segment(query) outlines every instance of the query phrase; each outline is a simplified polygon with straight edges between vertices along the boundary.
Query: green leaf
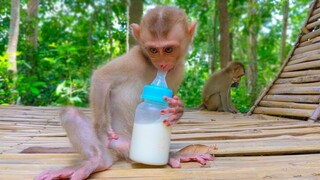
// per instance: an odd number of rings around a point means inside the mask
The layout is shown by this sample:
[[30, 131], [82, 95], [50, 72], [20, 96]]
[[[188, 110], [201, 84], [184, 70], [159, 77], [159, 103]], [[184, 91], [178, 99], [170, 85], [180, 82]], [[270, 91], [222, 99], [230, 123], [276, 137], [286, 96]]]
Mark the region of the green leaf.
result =
[[30, 90], [33, 94], [38, 95], [40, 94], [40, 92], [37, 88], [33, 87], [30, 87]]
[[56, 94], [59, 94], [57, 95], [61, 94], [63, 88], [65, 88], [66, 82], [67, 81], [64, 81], [58, 85], [56, 89]]

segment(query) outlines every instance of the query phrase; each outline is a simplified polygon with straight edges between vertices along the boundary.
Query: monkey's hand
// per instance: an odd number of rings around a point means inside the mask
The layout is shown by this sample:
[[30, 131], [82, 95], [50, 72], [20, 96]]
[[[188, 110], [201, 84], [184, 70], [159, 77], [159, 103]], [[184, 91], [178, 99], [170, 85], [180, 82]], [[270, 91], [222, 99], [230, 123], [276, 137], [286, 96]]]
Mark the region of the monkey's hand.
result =
[[171, 154], [169, 160], [168, 164], [173, 168], [180, 168], [181, 166], [181, 162], [190, 162], [194, 161], [200, 163], [201, 165], [205, 165], [206, 163], [206, 161], [210, 161], [214, 160], [214, 157], [213, 152], [218, 149], [217, 148], [216, 146], [209, 146], [198, 144], [194, 144], [196, 145], [189, 145], [183, 148], [177, 152], [173, 154]]
[[163, 123], [168, 126], [171, 126], [179, 120], [182, 116], [184, 112], [184, 105], [183, 103], [178, 96], [173, 96], [175, 97], [171, 98], [165, 96], [164, 99], [164, 100], [168, 102], [169, 108], [161, 110], [161, 115], [167, 114], [171, 114], [168, 117], [163, 120]]
[[233, 114], [237, 114], [239, 112], [235, 109], [231, 109], [231, 111]]

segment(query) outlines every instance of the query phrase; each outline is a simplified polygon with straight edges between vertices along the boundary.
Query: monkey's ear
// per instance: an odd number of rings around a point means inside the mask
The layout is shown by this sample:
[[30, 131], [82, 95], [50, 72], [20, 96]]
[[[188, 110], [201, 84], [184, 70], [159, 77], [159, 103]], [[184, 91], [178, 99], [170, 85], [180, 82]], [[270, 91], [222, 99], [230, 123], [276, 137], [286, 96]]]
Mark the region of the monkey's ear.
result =
[[134, 23], [130, 25], [133, 35], [136, 40], [139, 40], [140, 38], [140, 26], [138, 24]]
[[189, 32], [189, 35], [192, 36], [194, 35], [192, 34], [194, 34], [196, 30], [197, 22], [192, 22], [189, 26], [189, 30], [188, 28]]

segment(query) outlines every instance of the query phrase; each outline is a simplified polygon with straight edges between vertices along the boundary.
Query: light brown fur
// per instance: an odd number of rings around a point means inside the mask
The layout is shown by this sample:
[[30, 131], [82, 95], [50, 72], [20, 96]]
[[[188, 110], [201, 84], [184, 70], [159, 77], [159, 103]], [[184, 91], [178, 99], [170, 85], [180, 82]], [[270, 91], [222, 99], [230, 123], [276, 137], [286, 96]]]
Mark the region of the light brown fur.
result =
[[245, 70], [244, 66], [241, 62], [233, 61], [235, 62], [230, 62], [225, 68], [211, 75], [211, 76], [207, 81], [204, 86], [202, 93], [202, 105], [208, 110], [212, 111], [216, 111], [233, 112], [233, 113], [238, 112], [231, 101], [230, 92], [230, 90], [232, 83], [238, 83], [243, 75], [245, 74]]
[[[83, 160], [77, 165], [57, 170], [50, 170], [42, 173], [35, 179], [42, 180], [48, 178], [58, 178], [84, 179], [94, 172], [108, 169], [118, 157], [128, 158], [135, 108], [141, 101], [140, 96], [144, 85], [150, 84], [155, 77], [158, 70], [168, 71], [166, 79], [168, 86], [176, 92], [184, 77], [184, 58], [195, 31], [196, 23], [187, 24], [185, 12], [176, 8], [168, 7], [157, 7], [146, 14], [142, 20], [141, 25], [135, 24], [131, 25], [132, 31], [139, 45], [134, 47], [127, 53], [111, 61], [94, 72], [91, 82], [90, 99], [90, 103], [93, 114], [93, 123], [76, 109], [71, 107], [64, 110], [61, 114], [62, 123], [74, 148], [82, 154]], [[177, 121], [183, 114], [183, 103], [176, 96], [172, 98], [165, 98], [171, 108], [163, 110], [163, 114], [172, 114], [165, 120], [170, 125]], [[154, 25], [161, 27], [159, 30], [153, 29]]]

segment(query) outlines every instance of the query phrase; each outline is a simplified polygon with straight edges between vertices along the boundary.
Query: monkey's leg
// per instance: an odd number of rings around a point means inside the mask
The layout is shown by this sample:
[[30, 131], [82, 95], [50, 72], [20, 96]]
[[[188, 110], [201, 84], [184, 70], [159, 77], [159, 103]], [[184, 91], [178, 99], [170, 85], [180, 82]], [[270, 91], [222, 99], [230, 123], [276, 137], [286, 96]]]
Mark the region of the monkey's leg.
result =
[[57, 179], [61, 178], [69, 178], [72, 180], [78, 180], [87, 178], [91, 173], [101, 171], [110, 168], [112, 164], [112, 156], [110, 152], [106, 149], [98, 139], [95, 132], [91, 122], [81, 113], [77, 109], [73, 108], [68, 108], [61, 112], [61, 116], [62, 124], [66, 131], [70, 141], [75, 149], [79, 151], [79, 152], [83, 158], [77, 165], [64, 168], [56, 170], [49, 170], [43, 172], [34, 179], [37, 180]]
[[221, 110], [225, 112], [230, 112], [229, 108], [228, 107], [228, 92], [221, 92], [220, 95], [220, 99], [221, 107], [220, 105], [219, 110]]
[[206, 103], [206, 108], [210, 111], [217, 111], [221, 104], [220, 101], [220, 97], [218, 93], [217, 94], [211, 95]]
[[77, 151], [74, 148], [70, 147], [45, 147], [37, 146], [33, 146], [28, 148], [27, 148], [21, 151], [20, 153], [73, 153]]
[[231, 113], [232, 112], [233, 113], [237, 113], [237, 110], [232, 102], [230, 91], [230, 88], [229, 91], [227, 98], [227, 106]]

